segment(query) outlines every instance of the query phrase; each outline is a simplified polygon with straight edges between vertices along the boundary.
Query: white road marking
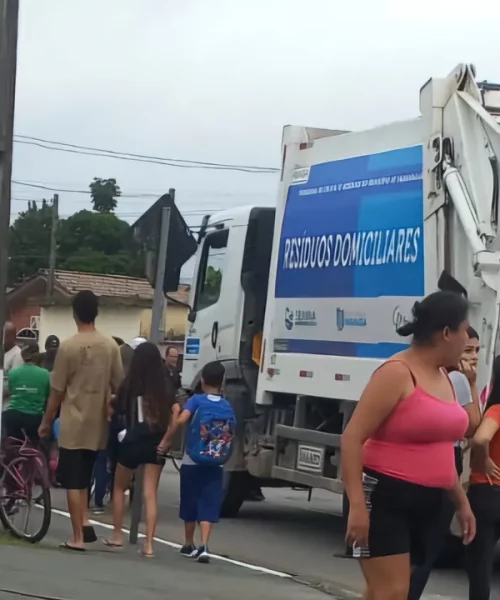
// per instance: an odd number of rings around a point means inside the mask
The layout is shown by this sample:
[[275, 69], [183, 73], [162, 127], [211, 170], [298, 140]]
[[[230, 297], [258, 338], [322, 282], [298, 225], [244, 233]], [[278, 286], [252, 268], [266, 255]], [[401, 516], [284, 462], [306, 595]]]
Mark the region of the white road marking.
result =
[[[290, 574], [243, 562], [226, 557], [214, 554], [210, 554], [211, 558], [253, 571], [282, 578], [293, 578]], [[162, 539], [163, 538], [153, 537], [154, 541], [158, 543], [178, 550], [182, 547], [181, 544]], [[109, 530], [113, 530], [113, 526], [96, 520], [89, 520], [90, 524]], [[68, 512], [53, 508], [52, 511], [55, 514], [69, 519], [70, 515]], [[129, 530], [125, 529], [121, 530], [126, 534], [130, 534]], [[139, 538], [144, 538], [144, 534], [139, 533]]]

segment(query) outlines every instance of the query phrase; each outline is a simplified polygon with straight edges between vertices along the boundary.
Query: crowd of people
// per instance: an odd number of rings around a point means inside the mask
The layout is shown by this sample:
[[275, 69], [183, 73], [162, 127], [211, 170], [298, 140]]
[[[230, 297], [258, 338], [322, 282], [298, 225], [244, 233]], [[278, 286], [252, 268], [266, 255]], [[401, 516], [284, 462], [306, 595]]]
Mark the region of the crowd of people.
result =
[[[144, 500], [146, 516], [146, 533], [141, 553], [146, 559], [154, 556], [153, 542], [157, 517], [157, 495], [160, 476], [175, 433], [180, 426], [194, 422], [188, 429], [186, 449], [181, 470], [181, 517], [186, 523], [186, 542], [181, 553], [202, 562], [209, 562], [208, 541], [212, 524], [218, 521], [222, 496], [222, 466], [229, 456], [235, 424], [231, 406], [222, 396], [224, 368], [219, 362], [207, 364], [202, 372], [201, 393], [191, 397], [181, 410], [177, 393], [182, 384], [177, 366], [179, 355], [176, 347], [167, 348], [164, 359], [158, 347], [143, 338], [136, 338], [127, 344], [119, 337], [109, 338], [98, 331], [95, 325], [98, 314], [98, 299], [91, 291], [81, 291], [73, 298], [73, 313], [78, 333], [60, 343], [54, 335], [47, 338], [45, 353], [41, 355], [37, 343], [30, 343], [22, 350], [18, 348], [11, 323], [5, 326], [4, 347], [7, 362], [5, 396], [7, 404], [3, 420], [4, 436], [22, 438], [25, 434], [33, 444], [57, 441], [57, 483], [66, 490], [68, 509], [71, 518], [72, 537], [60, 545], [67, 550], [84, 553], [87, 544], [97, 543], [97, 535], [89, 520], [90, 491], [94, 480], [94, 512], [103, 511], [106, 492], [110, 488], [114, 523], [113, 535], [102, 542], [111, 549], [123, 546], [122, 528], [126, 495], [135, 470], [140, 466], [144, 467]], [[194, 542], [195, 524], [200, 523], [201, 544], [197, 548]]]
[[[409, 348], [391, 357], [373, 373], [342, 436], [341, 468], [349, 504], [346, 538], [355, 557], [359, 558], [366, 583], [366, 600], [419, 600], [434, 565], [445, 544], [453, 519], [459, 523], [463, 539], [470, 600], [489, 600], [495, 544], [500, 538], [500, 356], [494, 361], [491, 381], [481, 395], [477, 387], [477, 369], [480, 346], [478, 333], [468, 324], [468, 301], [457, 293], [438, 291], [414, 305], [413, 318], [397, 331], [403, 336], [413, 336]], [[178, 427], [187, 426], [187, 445], [180, 472], [180, 518], [185, 522], [185, 541], [181, 553], [205, 563], [209, 560], [208, 545], [212, 524], [218, 521], [222, 498], [222, 466], [230, 454], [236, 421], [231, 406], [223, 396], [224, 367], [218, 362], [207, 364], [202, 371], [202, 393], [193, 396], [182, 406], [176, 401], [180, 383], [177, 349], [169, 348], [164, 359], [157, 346], [140, 337], [127, 344], [122, 339], [105, 337], [94, 327], [98, 312], [98, 299], [90, 290], [77, 293], [72, 304], [77, 333], [61, 343], [54, 335], [48, 338], [43, 356], [35, 343], [17, 349], [14, 326], [6, 324], [4, 335], [6, 385], [4, 392], [9, 402], [3, 421], [6, 436], [19, 437], [23, 431], [34, 441], [50, 438], [57, 423], [58, 481], [66, 489], [73, 536], [62, 545], [69, 550], [80, 552], [98, 539], [88, 517], [90, 484], [95, 477], [95, 511], [103, 510], [106, 489], [112, 488], [114, 531], [104, 542], [109, 548], [122, 548], [125, 496], [136, 468], [144, 464], [144, 495], [146, 514], [146, 534], [142, 553], [147, 559], [154, 556], [153, 542], [157, 516], [157, 492], [162, 469]], [[465, 487], [460, 480], [465, 466], [470, 473]], [[200, 528], [200, 546], [196, 546], [194, 538], [197, 523]]]

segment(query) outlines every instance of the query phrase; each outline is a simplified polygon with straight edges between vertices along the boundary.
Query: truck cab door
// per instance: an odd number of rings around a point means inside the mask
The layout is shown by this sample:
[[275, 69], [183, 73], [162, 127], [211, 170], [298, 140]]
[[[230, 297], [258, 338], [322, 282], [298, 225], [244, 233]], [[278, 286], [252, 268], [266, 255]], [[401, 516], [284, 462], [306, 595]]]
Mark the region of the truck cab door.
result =
[[193, 310], [189, 316], [189, 322], [185, 345], [183, 372], [183, 385], [189, 388], [202, 367], [209, 362], [218, 359], [218, 349], [220, 338], [220, 324], [223, 319], [223, 301], [221, 297], [222, 281], [227, 259], [227, 246], [229, 233], [229, 229], [221, 229], [210, 233], [204, 238], [196, 274], [196, 287], [194, 294]]

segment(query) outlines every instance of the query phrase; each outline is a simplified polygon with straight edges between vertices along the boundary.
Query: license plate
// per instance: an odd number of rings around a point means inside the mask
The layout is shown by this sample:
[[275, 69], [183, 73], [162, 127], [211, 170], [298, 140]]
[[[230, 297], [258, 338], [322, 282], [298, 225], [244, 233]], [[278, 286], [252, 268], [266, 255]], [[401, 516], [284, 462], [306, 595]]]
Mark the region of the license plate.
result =
[[306, 445], [299, 444], [297, 454], [297, 469], [300, 470], [318, 473], [322, 473], [323, 469], [325, 450], [322, 448]]

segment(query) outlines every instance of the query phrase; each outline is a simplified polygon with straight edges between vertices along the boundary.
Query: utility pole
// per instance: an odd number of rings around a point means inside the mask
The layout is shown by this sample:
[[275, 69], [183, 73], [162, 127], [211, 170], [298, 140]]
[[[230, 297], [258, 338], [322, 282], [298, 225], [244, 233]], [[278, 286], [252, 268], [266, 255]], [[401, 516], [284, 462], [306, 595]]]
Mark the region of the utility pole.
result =
[[54, 193], [52, 204], [52, 217], [51, 234], [50, 245], [49, 264], [49, 268], [46, 289], [46, 300], [51, 301], [53, 297], [55, 281], [56, 256], [57, 244], [57, 230], [58, 224], [59, 202], [59, 195]]
[[7, 276], [9, 261], [8, 255], [9, 249], [10, 205], [13, 144], [13, 134], [17, 56], [17, 45], [19, 0], [0, 0], [0, 329], [3, 341], [0, 347], [0, 406], [3, 401], [3, 361], [4, 357], [3, 340], [4, 325], [6, 320], [6, 298]]
[[[162, 341], [162, 326], [165, 316], [165, 298], [163, 289], [166, 265], [171, 211], [170, 207], [163, 207], [162, 212], [160, 234], [156, 264], [156, 273], [154, 294], [152, 312], [150, 339], [152, 343], [158, 344]], [[142, 511], [143, 480], [144, 476], [142, 465], [136, 472], [136, 481], [131, 513], [131, 521], [129, 537], [130, 544], [136, 544], [138, 539], [138, 532]], [[169, 194], [173, 201], [175, 199], [175, 190], [170, 188]]]

